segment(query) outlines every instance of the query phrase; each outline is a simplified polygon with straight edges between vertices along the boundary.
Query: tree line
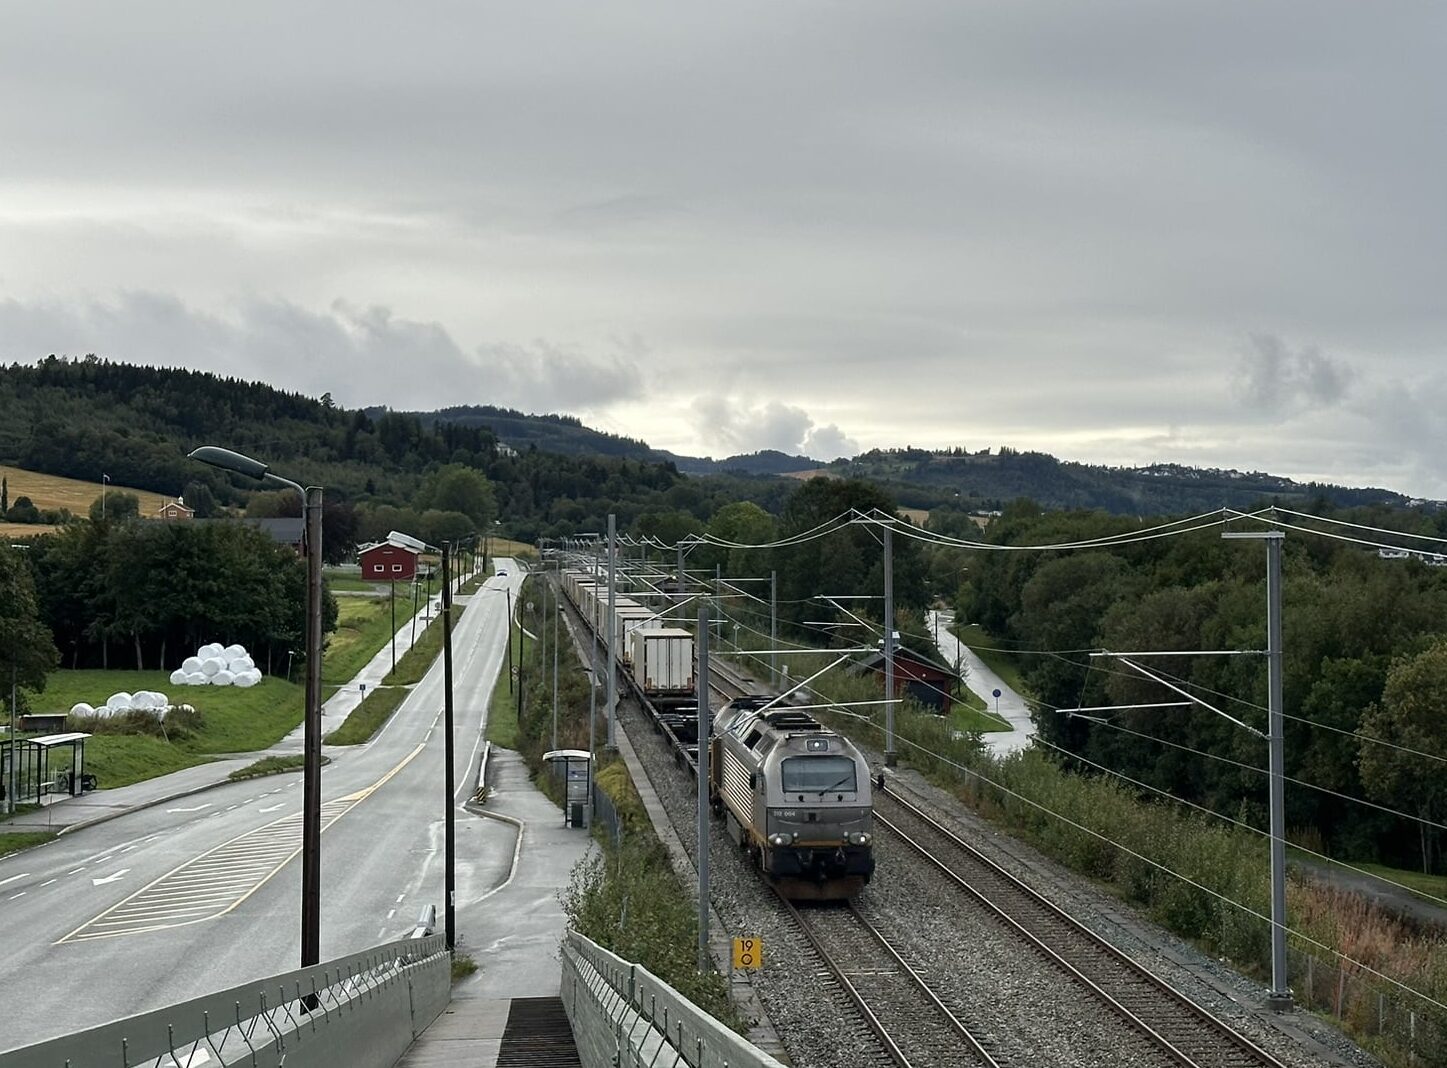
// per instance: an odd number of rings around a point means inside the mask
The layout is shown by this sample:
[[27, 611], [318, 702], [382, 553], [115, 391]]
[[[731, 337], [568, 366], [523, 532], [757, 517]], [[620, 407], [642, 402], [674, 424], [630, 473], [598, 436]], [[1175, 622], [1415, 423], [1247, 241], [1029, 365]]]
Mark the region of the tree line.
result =
[[[1031, 552], [967, 552], [968, 566], [955, 599], [962, 619], [980, 624], [998, 646], [1016, 651], [1038, 706], [1034, 715], [1043, 740], [1088, 760], [1075, 768], [1089, 775], [1096, 764], [1197, 804], [1264, 828], [1267, 789], [1265, 744], [1259, 737], [1201, 706], [1071, 715], [1069, 709], [1180, 701], [1174, 692], [1090, 651], [1263, 650], [1266, 646], [1265, 560], [1259, 543], [1230, 541], [1212, 530], [1103, 549]], [[1371, 549], [1291, 531], [1284, 542], [1284, 703], [1286, 767], [1287, 828], [1294, 840], [1332, 855], [1442, 870], [1433, 824], [1447, 820], [1447, 792], [1442, 763], [1407, 752], [1409, 748], [1447, 757], [1447, 571], [1412, 560], [1383, 560]], [[1182, 656], [1151, 659], [1150, 668], [1259, 730], [1266, 727], [1267, 669], [1264, 656]], [[989, 528], [988, 541], [1004, 544], [1052, 544], [1085, 540], [1128, 529], [1119, 518], [1095, 513], [1046, 513], [1021, 501]], [[1404, 510], [1366, 509], [1338, 513], [1340, 518], [1420, 533], [1435, 533], [1438, 517]], [[1352, 797], [1407, 811], [1418, 823], [1355, 802]]]

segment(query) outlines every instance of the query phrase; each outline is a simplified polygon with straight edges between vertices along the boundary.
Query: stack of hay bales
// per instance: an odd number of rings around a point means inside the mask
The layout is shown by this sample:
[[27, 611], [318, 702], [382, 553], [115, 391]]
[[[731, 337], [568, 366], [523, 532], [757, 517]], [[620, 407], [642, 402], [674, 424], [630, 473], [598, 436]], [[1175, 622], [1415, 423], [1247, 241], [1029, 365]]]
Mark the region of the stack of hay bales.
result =
[[216, 643], [201, 646], [196, 655], [186, 659], [181, 667], [170, 675], [172, 685], [202, 685], [251, 687], [261, 681], [262, 675], [243, 646], [236, 644], [224, 647]]
[[144, 712], [161, 720], [171, 708], [169, 698], [163, 693], [141, 690], [133, 694], [122, 691], [111, 695], [104, 704], [93, 706], [85, 702], [76, 703], [70, 710], [70, 715], [106, 719], [132, 712]]

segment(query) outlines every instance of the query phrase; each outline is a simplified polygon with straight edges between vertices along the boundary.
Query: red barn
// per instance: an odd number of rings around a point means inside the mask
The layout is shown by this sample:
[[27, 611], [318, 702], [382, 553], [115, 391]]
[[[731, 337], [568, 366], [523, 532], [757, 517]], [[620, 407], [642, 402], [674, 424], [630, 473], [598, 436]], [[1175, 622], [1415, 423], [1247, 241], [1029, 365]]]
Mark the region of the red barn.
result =
[[418, 554], [413, 550], [386, 542], [380, 542], [360, 548], [358, 556], [361, 567], [361, 576], [364, 580], [382, 582], [411, 581], [416, 573]]
[[[939, 715], [948, 715], [959, 679], [942, 661], [901, 645], [895, 648], [894, 667], [895, 698], [910, 697]], [[885, 671], [885, 658], [883, 652], [870, 655], [852, 667], [854, 673], [871, 672], [878, 676], [882, 687]]]

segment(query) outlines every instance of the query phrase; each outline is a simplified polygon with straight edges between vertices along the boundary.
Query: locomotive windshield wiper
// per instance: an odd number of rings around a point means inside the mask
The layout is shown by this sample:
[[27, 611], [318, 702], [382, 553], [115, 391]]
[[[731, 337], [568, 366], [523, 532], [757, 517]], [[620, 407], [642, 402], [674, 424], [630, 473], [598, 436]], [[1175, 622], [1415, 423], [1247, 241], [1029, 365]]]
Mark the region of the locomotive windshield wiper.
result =
[[826, 793], [830, 792], [850, 781], [853, 777], [852, 769], [850, 773], [841, 778], [835, 783], [816, 792], [821, 796]]

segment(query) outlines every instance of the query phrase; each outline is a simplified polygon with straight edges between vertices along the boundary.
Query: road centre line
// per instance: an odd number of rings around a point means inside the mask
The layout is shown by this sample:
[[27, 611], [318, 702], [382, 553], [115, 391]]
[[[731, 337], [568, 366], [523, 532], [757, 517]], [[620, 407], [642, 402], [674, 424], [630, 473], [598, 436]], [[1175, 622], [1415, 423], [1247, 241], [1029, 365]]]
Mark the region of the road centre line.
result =
[[[192, 924], [220, 917], [241, 905], [301, 852], [301, 813], [293, 813], [242, 833], [173, 868], [58, 940], [56, 944], [79, 942]], [[371, 786], [323, 804], [323, 829], [328, 828], [387, 783], [423, 751], [419, 745]]]
[[30, 873], [20, 873], [2, 880], [0, 880], [0, 886], [17, 880], [28, 877]]
[[29, 892], [27, 891], [22, 891], [7, 899], [12, 901], [24, 896]]

